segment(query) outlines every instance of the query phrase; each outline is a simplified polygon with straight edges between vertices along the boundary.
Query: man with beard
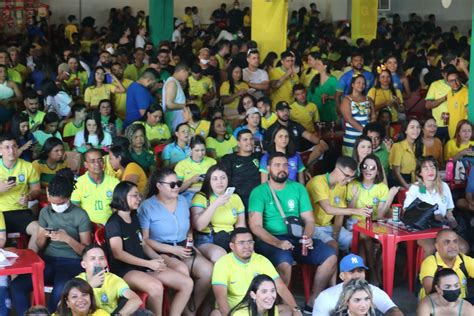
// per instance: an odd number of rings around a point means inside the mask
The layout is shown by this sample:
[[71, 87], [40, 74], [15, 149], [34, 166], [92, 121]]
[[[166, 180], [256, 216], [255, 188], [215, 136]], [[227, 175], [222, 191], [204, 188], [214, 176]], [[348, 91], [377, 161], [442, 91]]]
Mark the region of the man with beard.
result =
[[134, 63], [129, 65], [125, 68], [124, 75], [125, 78], [135, 81], [139, 79], [144, 72], [148, 67], [148, 65], [144, 63], [145, 55], [145, 50], [142, 48], [136, 48], [133, 55], [134, 57]]
[[132, 83], [129, 87], [127, 91], [126, 98], [126, 112], [124, 124], [124, 128], [136, 121], [142, 118], [145, 113], [147, 108], [153, 103], [154, 99], [151, 95], [150, 90], [156, 83], [157, 79], [159, 75], [155, 69], [149, 68], [141, 75], [139, 80]]
[[[251, 193], [249, 201], [249, 226], [252, 232], [258, 239], [256, 243], [257, 252], [267, 257], [276, 267], [283, 281], [288, 285], [291, 279], [292, 268], [293, 262], [315, 265], [319, 266], [315, 275], [311, 294], [304, 309], [311, 313], [314, 300], [321, 291], [325, 289], [336, 270], [337, 260], [334, 249], [317, 239], [312, 238], [314, 231], [315, 223], [310, 200], [304, 185], [288, 179], [288, 159], [284, 153], [276, 152], [269, 157], [268, 163], [269, 181], [258, 186]], [[299, 218], [303, 225], [302, 240], [289, 232], [286, 220], [289, 216]]]
[[349, 91], [352, 90], [351, 86], [351, 82], [353, 75], [361, 74], [365, 77], [366, 81], [365, 94], [367, 94], [368, 90], [373, 86], [374, 82], [374, 77], [372, 73], [364, 69], [364, 58], [361, 52], [356, 51], [351, 54], [351, 69], [345, 72], [341, 77], [338, 82], [336, 93], [336, 101], [338, 112], [340, 108], [341, 97], [349, 94]]
[[45, 115], [45, 112], [38, 110], [39, 106], [39, 101], [38, 96], [35, 90], [31, 89], [24, 94], [24, 101], [25, 109], [24, 113], [28, 114], [29, 120], [29, 127], [31, 132], [35, 131], [42, 122]]
[[211, 316], [228, 315], [230, 310], [240, 302], [245, 295], [252, 280], [256, 275], [265, 274], [271, 277], [275, 282], [277, 292], [287, 305], [278, 305], [279, 315], [300, 315], [300, 310], [296, 303], [294, 298], [269, 260], [263, 256], [254, 252], [254, 241], [251, 232], [245, 227], [238, 227], [231, 233], [229, 246], [232, 252], [222, 257], [215, 263], [212, 276], [212, 285], [218, 308], [212, 312]]
[[134, 82], [129, 79], [124, 78], [124, 73], [123, 66], [117, 62], [112, 64], [111, 68], [111, 72], [117, 79], [117, 80], [121, 82], [123, 87], [125, 88], [125, 92], [115, 93], [113, 94], [114, 112], [122, 121], [125, 117], [126, 111], [126, 100], [128, 87]]

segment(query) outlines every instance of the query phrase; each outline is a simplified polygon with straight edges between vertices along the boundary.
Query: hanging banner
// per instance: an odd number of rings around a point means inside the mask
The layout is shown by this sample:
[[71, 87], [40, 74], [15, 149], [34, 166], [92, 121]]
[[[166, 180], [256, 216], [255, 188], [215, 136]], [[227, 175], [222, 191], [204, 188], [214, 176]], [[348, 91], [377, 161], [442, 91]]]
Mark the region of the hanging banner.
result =
[[288, 9], [288, 0], [275, 0], [271, 1], [265, 0], [252, 0], [251, 23], [251, 38], [258, 43], [258, 47], [260, 52], [260, 57], [262, 61], [269, 52], [273, 51], [279, 55], [282, 52], [287, 49], [287, 31]]
[[158, 45], [160, 41], [167, 40], [171, 40], [172, 35], [174, 28], [173, 22], [174, 22], [174, 0], [149, 0], [149, 27], [152, 41], [154, 45]]
[[357, 39], [364, 38], [368, 44], [369, 42], [376, 38], [377, 25], [378, 11], [378, 0], [352, 0], [352, 24], [351, 28], [352, 32], [352, 40], [355, 45]]

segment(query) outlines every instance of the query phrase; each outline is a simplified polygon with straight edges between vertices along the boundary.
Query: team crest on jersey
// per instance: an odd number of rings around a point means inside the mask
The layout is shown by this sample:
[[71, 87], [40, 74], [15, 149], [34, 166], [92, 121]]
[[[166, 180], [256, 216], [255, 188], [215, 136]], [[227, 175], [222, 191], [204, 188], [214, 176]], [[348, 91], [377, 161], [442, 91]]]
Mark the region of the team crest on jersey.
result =
[[24, 182], [25, 180], [25, 175], [24, 174], [20, 174], [18, 177], [19, 182]]
[[259, 160], [257, 159], [253, 159], [254, 166], [255, 165], [258, 169], [259, 165]]
[[232, 208], [232, 214], [235, 218], [237, 216], [237, 212], [235, 208]]
[[101, 296], [101, 302], [104, 304], [108, 303], [108, 301], [109, 301], [107, 296], [104, 292]]
[[374, 199], [373, 197], [373, 203], [374, 205], [378, 205], [379, 203], [379, 199], [375, 197]]
[[339, 196], [335, 196], [334, 199], [335, 204], [339, 205], [338, 204], [340, 203], [341, 199]]
[[289, 199], [291, 200], [288, 200], [288, 208], [291, 210], [289, 211], [293, 211], [295, 208], [295, 201], [293, 199]]
[[106, 195], [108, 198], [112, 197], [112, 191], [108, 191], [107, 190]]

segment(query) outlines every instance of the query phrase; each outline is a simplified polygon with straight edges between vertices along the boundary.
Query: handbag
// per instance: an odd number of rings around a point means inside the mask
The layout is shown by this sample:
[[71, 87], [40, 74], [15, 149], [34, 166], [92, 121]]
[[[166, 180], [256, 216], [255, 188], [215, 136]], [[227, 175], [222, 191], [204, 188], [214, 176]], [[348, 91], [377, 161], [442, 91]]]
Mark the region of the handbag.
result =
[[295, 237], [300, 238], [303, 236], [304, 228], [304, 224], [300, 217], [294, 216], [285, 216], [279, 200], [275, 192], [272, 187], [268, 184], [269, 187], [276, 205], [285, 223], [289, 235]]
[[430, 228], [439, 227], [443, 224], [436, 221], [434, 217], [434, 213], [438, 208], [438, 204], [432, 205], [417, 198], [405, 209], [404, 214], [401, 220], [404, 224], [408, 226], [413, 227], [419, 230], [425, 230]]

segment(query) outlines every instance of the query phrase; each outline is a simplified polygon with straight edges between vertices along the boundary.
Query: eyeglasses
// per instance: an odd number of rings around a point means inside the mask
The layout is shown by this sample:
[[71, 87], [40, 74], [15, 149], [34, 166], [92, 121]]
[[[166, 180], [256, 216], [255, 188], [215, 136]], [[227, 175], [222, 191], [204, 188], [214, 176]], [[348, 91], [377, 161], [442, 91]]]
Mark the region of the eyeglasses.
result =
[[369, 165], [363, 164], [361, 167], [362, 170], [367, 170], [372, 171], [376, 169], [377, 167], [374, 165]]
[[141, 199], [141, 195], [137, 193], [138, 194], [131, 194], [127, 196], [130, 197], [137, 199]]
[[256, 243], [255, 242], [254, 240], [245, 240], [247, 241], [243, 241], [233, 242], [236, 244], [240, 246], [252, 246]]
[[104, 158], [99, 158], [95, 159], [91, 159], [87, 161], [88, 163], [93, 164], [97, 163], [98, 164], [103, 164], [104, 162]]
[[350, 179], [351, 179], [355, 177], [355, 175], [349, 175], [345, 173], [342, 169], [338, 167], [339, 171], [343, 174], [345, 178]]
[[167, 184], [169, 185], [171, 189], [173, 189], [177, 186], [179, 189], [182, 186], [183, 182], [183, 181], [178, 180], [180, 181], [173, 182], [175, 181], [171, 182], [166, 182], [162, 181], [158, 182], [162, 184]]

